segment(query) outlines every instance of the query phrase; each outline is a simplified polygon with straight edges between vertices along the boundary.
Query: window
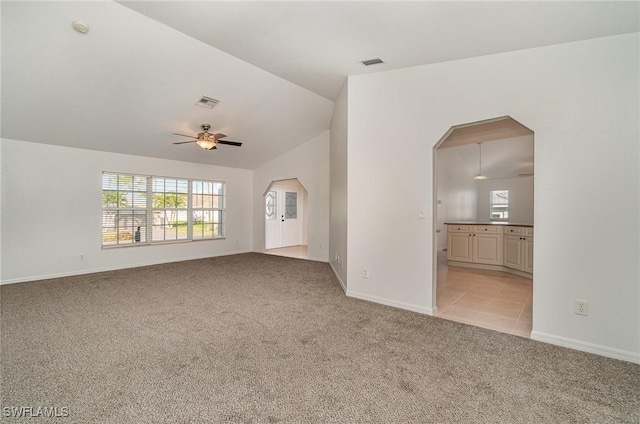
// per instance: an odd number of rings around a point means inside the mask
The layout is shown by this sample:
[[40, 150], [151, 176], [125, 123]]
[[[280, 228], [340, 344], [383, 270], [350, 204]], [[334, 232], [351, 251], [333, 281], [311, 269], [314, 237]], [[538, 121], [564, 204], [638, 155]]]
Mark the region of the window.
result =
[[102, 180], [102, 202], [103, 206], [102, 233], [102, 246], [146, 244], [157, 242], [164, 242], [220, 238], [224, 237], [225, 183], [221, 182], [150, 176], [144, 176], [104, 172]]
[[285, 192], [285, 219], [297, 219], [297, 192]]
[[277, 200], [276, 191], [269, 191], [265, 197], [265, 218], [268, 220], [276, 220], [276, 212]]
[[220, 182], [200, 181], [192, 181], [191, 199], [192, 197], [193, 239], [200, 239], [222, 237], [224, 201], [224, 184]]
[[490, 190], [490, 221], [508, 221], [509, 191], [504, 189], [502, 190]]

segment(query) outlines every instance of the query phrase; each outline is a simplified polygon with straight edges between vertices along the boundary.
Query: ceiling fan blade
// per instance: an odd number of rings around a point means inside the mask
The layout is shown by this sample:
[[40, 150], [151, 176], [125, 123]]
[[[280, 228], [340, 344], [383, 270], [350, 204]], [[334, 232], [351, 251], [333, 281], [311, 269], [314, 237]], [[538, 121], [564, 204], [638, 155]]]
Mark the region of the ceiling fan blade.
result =
[[217, 144], [223, 144], [235, 146], [242, 146], [242, 144], [241, 142], [227, 141], [221, 140], [217, 140]]
[[177, 142], [171, 143], [175, 145], [179, 144], [182, 144], [193, 143], [197, 141], [195, 140], [193, 140], [191, 141]]
[[192, 138], [196, 138], [198, 137], [187, 135], [186, 135], [178, 133], [172, 133], [175, 135], [187, 137]]
[[228, 136], [222, 133], [217, 133], [215, 134], [214, 135], [216, 139], [226, 138]]

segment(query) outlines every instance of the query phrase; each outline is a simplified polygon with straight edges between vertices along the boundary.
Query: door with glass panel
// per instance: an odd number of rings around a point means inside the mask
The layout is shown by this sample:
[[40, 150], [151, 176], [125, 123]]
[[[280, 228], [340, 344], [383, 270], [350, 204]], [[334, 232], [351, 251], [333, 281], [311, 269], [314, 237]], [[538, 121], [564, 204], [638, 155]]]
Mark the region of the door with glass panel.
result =
[[301, 189], [293, 187], [272, 187], [265, 196], [265, 249], [293, 246], [302, 244], [302, 238]]

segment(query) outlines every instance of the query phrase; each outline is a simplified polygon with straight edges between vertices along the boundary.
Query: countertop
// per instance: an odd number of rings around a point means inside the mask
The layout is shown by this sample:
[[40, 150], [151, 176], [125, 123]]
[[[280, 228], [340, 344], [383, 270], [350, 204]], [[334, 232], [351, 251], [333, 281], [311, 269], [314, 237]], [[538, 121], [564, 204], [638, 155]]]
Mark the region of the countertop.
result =
[[487, 222], [465, 221], [455, 221], [453, 222], [445, 222], [445, 225], [489, 225], [510, 226], [529, 227], [533, 227], [533, 224], [527, 223], [516, 223], [500, 221]]

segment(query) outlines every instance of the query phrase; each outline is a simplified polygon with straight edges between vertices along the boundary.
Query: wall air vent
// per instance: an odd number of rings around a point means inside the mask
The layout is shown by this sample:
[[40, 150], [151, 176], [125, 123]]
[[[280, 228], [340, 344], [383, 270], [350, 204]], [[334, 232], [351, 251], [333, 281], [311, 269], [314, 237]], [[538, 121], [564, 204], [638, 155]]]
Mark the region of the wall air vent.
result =
[[384, 63], [381, 59], [377, 58], [373, 59], [371, 59], [360, 62], [366, 66], [369, 66], [377, 64], [380, 64]]
[[204, 107], [205, 108], [212, 109], [221, 101], [205, 96], [204, 96], [195, 104], [198, 106]]

